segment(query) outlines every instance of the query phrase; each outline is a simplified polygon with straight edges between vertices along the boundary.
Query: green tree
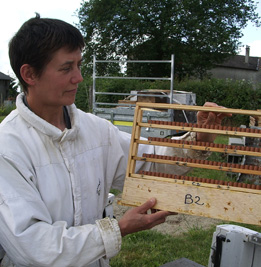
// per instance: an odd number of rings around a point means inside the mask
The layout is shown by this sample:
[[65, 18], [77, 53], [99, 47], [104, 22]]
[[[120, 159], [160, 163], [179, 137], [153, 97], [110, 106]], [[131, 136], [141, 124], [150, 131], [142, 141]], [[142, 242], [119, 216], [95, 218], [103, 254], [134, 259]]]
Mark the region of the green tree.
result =
[[[242, 31], [249, 21], [260, 27], [260, 18], [256, 11], [256, 3], [252, 0], [185, 0], [181, 1], [173, 0], [90, 0], [83, 1], [78, 12], [79, 20], [79, 27], [83, 34], [86, 42], [86, 48], [84, 52], [85, 63], [89, 63], [92, 59], [92, 55], [96, 54], [98, 59], [119, 59], [124, 56], [130, 59], [163, 60], [170, 59], [170, 54], [175, 54], [175, 72], [179, 79], [186, 76], [197, 75], [201, 77], [215, 63], [223, 62], [229, 55], [236, 54], [240, 44], [239, 39], [242, 35]], [[169, 76], [169, 65], [150, 64], [142, 65], [128, 65], [128, 74], [143, 76]], [[100, 72], [106, 73], [107, 69], [103, 67]]]

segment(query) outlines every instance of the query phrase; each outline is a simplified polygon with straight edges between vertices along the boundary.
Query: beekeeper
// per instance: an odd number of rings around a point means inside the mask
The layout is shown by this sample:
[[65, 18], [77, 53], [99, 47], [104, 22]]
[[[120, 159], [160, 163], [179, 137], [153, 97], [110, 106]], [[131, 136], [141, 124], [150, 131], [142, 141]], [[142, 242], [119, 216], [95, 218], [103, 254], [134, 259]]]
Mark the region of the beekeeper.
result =
[[[50, 266], [54, 267], [77, 266], [108, 266], [108, 260], [120, 251], [122, 237], [131, 233], [150, 228], [163, 222], [170, 213], [166, 211], [160, 211], [150, 214], [146, 214], [157, 202], [153, 197], [141, 206], [130, 210], [119, 220], [102, 217], [110, 188], [123, 189], [130, 139], [130, 135], [120, 131], [108, 121], [77, 109], [74, 103], [78, 85], [83, 79], [81, 74], [82, 52], [84, 45], [83, 37], [77, 28], [62, 21], [54, 19], [43, 19], [38, 15], [23, 24], [9, 43], [9, 54], [11, 65], [23, 88], [23, 92], [18, 95], [16, 102], [17, 108], [0, 124], [0, 252], [1, 266]], [[197, 115], [201, 123], [220, 124], [223, 117], [213, 113], [209, 114], [202, 112]], [[140, 146], [140, 153], [154, 153], [157, 148]], [[157, 167], [141, 162], [136, 169], [148, 170]], [[193, 140], [197, 137], [187, 133], [182, 139]], [[166, 154], [182, 153], [168, 147]], [[213, 140], [214, 136], [207, 135], [196, 138]], [[213, 103], [206, 103], [207, 106], [218, 106]]]

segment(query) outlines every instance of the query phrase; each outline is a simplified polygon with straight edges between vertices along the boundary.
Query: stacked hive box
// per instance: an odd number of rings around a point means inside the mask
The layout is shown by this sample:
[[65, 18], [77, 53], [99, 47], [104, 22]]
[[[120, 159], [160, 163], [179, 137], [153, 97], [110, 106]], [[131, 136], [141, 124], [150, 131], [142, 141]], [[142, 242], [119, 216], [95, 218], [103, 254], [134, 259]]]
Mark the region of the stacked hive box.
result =
[[223, 109], [185, 105], [165, 104], [137, 103], [135, 113], [128, 165], [122, 198], [120, 202], [122, 205], [139, 206], [151, 197], [157, 197], [157, 203], [155, 209], [165, 210], [187, 214], [216, 218], [231, 221], [261, 225], [261, 186], [234, 182], [228, 182], [198, 177], [180, 176], [173, 174], [147, 172], [135, 173], [136, 161], [142, 161], [153, 162], [159, 164], [167, 164], [216, 170], [230, 172], [251, 174], [256, 175], [261, 175], [261, 166], [253, 165], [244, 165], [195, 159], [173, 157], [161, 155], [145, 154], [139, 157], [138, 152], [139, 144], [148, 145], [164, 146], [180, 148], [225, 153], [231, 153], [243, 155], [249, 155], [257, 157], [261, 157], [261, 147], [240, 147], [202, 142], [177, 141], [166, 138], [158, 138], [152, 137], [145, 140], [140, 138], [141, 127], [168, 129], [184, 131], [212, 133], [241, 137], [261, 138], [261, 130], [257, 129], [233, 127], [215, 126], [206, 126], [194, 124], [174, 122], [154, 121], [142, 122], [142, 111], [153, 108], [159, 110], [165, 109], [174, 110], [187, 110], [239, 114], [253, 116], [261, 116], [261, 111], [229, 109]]

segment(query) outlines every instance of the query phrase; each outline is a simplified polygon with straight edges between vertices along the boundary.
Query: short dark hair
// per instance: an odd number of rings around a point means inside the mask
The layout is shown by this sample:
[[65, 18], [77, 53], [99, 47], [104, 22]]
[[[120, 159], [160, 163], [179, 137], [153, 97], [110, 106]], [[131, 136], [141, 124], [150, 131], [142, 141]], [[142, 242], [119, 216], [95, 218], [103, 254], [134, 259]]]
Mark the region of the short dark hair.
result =
[[23, 24], [19, 30], [9, 42], [9, 53], [10, 63], [12, 68], [20, 82], [23, 88], [24, 92], [27, 92], [27, 83], [22, 78], [20, 74], [20, 69], [23, 64], [29, 64], [34, 70], [36, 75], [39, 77], [42, 73], [47, 64], [51, 61], [54, 53], [61, 48], [68, 48], [69, 51], [77, 50], [78, 48], [83, 49], [84, 45], [84, 40], [82, 35], [78, 29], [70, 24], [58, 19], [40, 18], [40, 14], [36, 14], [36, 17], [30, 19]]

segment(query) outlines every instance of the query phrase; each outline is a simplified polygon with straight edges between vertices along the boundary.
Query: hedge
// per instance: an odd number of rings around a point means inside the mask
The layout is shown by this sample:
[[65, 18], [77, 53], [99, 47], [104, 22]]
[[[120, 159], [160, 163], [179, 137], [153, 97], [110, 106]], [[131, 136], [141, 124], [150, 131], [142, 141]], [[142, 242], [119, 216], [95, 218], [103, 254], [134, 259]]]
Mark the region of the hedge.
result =
[[[206, 101], [210, 102], [214, 102], [222, 106], [230, 108], [255, 110], [261, 108], [261, 84], [259, 84], [254, 88], [253, 84], [247, 81], [234, 81], [229, 79], [225, 80], [217, 79], [211, 78], [213, 79], [197, 80], [190, 80], [179, 82], [174, 81], [174, 90], [191, 92], [196, 93], [197, 105], [203, 105]], [[152, 81], [104, 79], [102, 80], [97, 80], [96, 85], [99, 91], [114, 92], [129, 93], [133, 90], [156, 89], [169, 89], [170, 85], [169, 81]], [[76, 98], [76, 103], [78, 107], [86, 111], [89, 110], [88, 100], [89, 96], [89, 89], [92, 85], [92, 81], [90, 78], [85, 80], [85, 82], [80, 85], [78, 94]], [[230, 124], [234, 126], [238, 126], [242, 124], [247, 125], [249, 118], [246, 116], [238, 116], [234, 115], [232, 119], [225, 122], [226, 124]], [[120, 99], [125, 98], [122, 96], [99, 96], [98, 102], [116, 102]]]

